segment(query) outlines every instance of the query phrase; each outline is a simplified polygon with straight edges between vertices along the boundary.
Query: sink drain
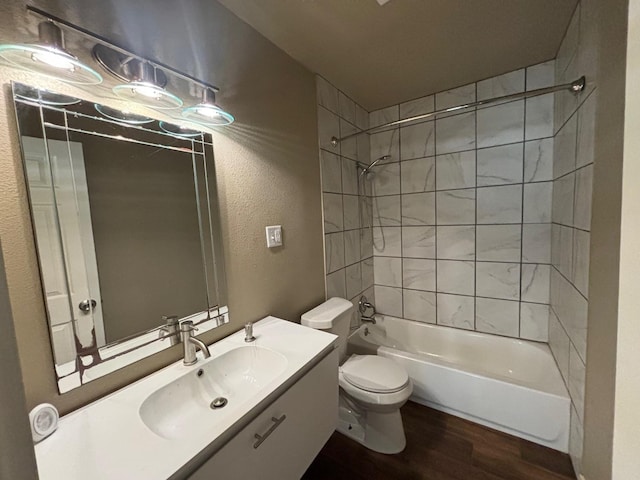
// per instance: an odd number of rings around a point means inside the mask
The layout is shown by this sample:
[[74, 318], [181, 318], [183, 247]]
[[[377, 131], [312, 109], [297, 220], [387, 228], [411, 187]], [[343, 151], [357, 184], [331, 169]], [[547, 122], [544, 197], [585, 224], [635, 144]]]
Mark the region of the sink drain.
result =
[[228, 400], [224, 397], [217, 397], [211, 402], [210, 407], [212, 409], [218, 409], [223, 407], [227, 405]]

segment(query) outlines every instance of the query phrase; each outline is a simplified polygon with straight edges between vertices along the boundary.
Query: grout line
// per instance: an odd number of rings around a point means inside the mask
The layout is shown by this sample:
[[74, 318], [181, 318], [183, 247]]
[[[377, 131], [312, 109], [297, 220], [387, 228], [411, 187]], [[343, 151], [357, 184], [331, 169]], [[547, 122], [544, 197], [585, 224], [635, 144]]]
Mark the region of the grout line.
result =
[[[478, 120], [477, 113], [474, 111], [474, 131], [475, 139], [474, 137], [475, 157], [475, 173], [474, 210], [474, 260], [473, 264], [474, 286], [474, 302], [473, 310], [474, 308], [473, 320], [474, 330], [477, 330], [477, 308], [476, 304], [477, 300], [477, 238], [478, 212], [478, 207], [477, 203], [478, 191], [478, 162], [477, 158], [478, 146]], [[478, 92], [477, 83], [475, 85], [475, 90], [476, 102], [477, 100]]]

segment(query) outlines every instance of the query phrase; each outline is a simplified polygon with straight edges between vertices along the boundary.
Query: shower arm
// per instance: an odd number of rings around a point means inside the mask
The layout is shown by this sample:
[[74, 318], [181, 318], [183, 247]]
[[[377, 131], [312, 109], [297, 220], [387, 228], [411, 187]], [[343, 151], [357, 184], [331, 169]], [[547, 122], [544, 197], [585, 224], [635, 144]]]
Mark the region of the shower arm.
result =
[[566, 90], [574, 94], [582, 92], [586, 86], [586, 77], [583, 76], [573, 82], [522, 92], [481, 100], [474, 102], [447, 108], [394, 121], [357, 132], [351, 134], [340, 138], [333, 136], [331, 139], [332, 146], [337, 147], [340, 142], [367, 133], [376, 132], [408, 123], [443, 114], [450, 113], [498, 102], [505, 102], [534, 97]]

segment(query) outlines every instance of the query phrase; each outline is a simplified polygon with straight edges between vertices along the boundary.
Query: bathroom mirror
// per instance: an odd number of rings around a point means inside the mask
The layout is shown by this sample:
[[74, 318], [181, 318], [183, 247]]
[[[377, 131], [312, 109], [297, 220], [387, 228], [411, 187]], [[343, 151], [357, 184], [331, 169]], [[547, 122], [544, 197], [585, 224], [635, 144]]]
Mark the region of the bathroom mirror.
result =
[[167, 317], [193, 320], [201, 333], [227, 322], [228, 316], [211, 135], [193, 128], [187, 128], [14, 82], [13, 91], [41, 277], [46, 305], [59, 389], [63, 393], [177, 343], [177, 337], [166, 334]]

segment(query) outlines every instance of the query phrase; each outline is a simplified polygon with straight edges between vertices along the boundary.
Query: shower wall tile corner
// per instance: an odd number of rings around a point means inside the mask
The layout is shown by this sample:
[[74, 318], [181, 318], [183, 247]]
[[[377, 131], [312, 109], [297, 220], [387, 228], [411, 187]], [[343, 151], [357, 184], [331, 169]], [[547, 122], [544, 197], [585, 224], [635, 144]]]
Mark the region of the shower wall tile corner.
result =
[[[360, 296], [365, 294], [371, 302], [375, 301], [374, 280], [373, 239], [369, 218], [364, 213], [367, 207], [359, 194], [357, 162], [368, 163], [370, 155], [370, 143], [368, 133], [348, 140], [335, 147], [331, 143], [332, 136], [339, 137], [365, 130], [369, 127], [369, 113], [348, 96], [318, 74], [316, 81], [318, 120], [319, 156], [321, 170], [322, 201], [323, 207], [326, 286], [326, 298], [337, 297], [347, 298], [356, 305]], [[401, 222], [398, 196], [396, 209], [392, 200], [387, 200], [385, 221], [399, 226]], [[358, 321], [354, 310], [352, 325], [356, 325]], [[398, 188], [399, 194], [399, 176], [397, 176]]]

